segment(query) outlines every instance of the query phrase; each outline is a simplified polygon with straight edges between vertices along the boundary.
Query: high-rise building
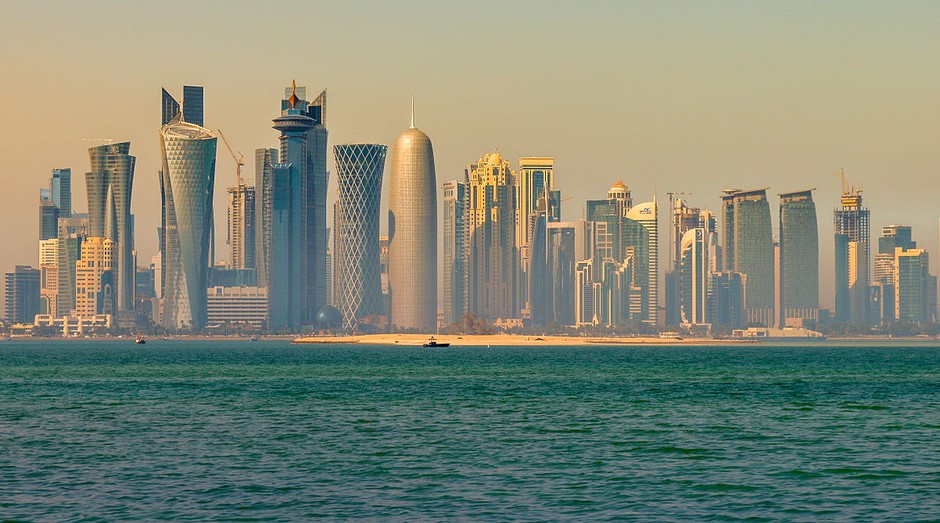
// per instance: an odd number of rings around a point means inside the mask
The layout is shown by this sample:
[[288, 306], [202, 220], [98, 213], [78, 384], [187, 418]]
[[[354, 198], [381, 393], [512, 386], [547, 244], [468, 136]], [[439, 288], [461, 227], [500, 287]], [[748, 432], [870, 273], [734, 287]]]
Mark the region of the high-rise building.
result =
[[58, 286], [56, 310], [58, 317], [69, 316], [75, 308], [76, 270], [76, 264], [81, 252], [81, 244], [86, 235], [88, 219], [86, 215], [73, 214], [70, 218], [60, 218], [58, 234]]
[[896, 293], [894, 319], [899, 322], [914, 323], [926, 323], [936, 321], [936, 277], [929, 275], [929, 261], [927, 252], [923, 249], [905, 249], [901, 247], [895, 247], [895, 257], [894, 286]]
[[13, 271], [5, 274], [5, 301], [6, 323], [11, 324], [20, 323], [33, 324], [36, 315], [40, 313], [40, 270], [28, 266], [16, 265]]
[[770, 209], [765, 188], [745, 191], [737, 190], [725, 190], [722, 199], [722, 213], [724, 222], [722, 259], [722, 270], [727, 271], [740, 272], [746, 276], [746, 315], [748, 323], [753, 323], [769, 327], [774, 325], [774, 263]]
[[[545, 224], [559, 221], [561, 217], [561, 205], [560, 191], [554, 190], [554, 157], [521, 157], [519, 161], [519, 167], [517, 179], [518, 193], [517, 227], [516, 236], [519, 254], [521, 272], [520, 277], [520, 303], [523, 309], [523, 316], [529, 315], [538, 316], [537, 308], [542, 307], [545, 303], [536, 303], [538, 298], [531, 295], [532, 290], [537, 294], [545, 289], [543, 285], [541, 289], [532, 289], [532, 285], [541, 286], [541, 275], [533, 275], [532, 263], [545, 268]], [[536, 241], [542, 245], [541, 251], [535, 248]], [[543, 320], [533, 317], [533, 321], [537, 324]]]
[[468, 186], [467, 230], [469, 246], [468, 269], [468, 312], [478, 317], [490, 320], [518, 318], [520, 313], [519, 292], [519, 259], [516, 238], [517, 201], [516, 196], [516, 173], [510, 169], [509, 162], [495, 152], [482, 156], [478, 162], [469, 165], [466, 171]]
[[785, 326], [788, 319], [817, 320], [818, 316], [819, 276], [818, 272], [819, 260], [817, 214], [811, 190], [780, 194], [779, 219], [780, 264], [778, 269], [780, 286], [779, 325]]
[[[643, 311], [640, 318], [633, 317], [649, 323], [658, 323], [659, 305], [659, 239], [658, 216], [658, 206], [654, 194], [654, 200], [633, 206], [626, 213], [627, 219], [635, 221], [640, 224], [646, 229], [647, 235], [646, 255], [647, 259], [645, 263], [648, 272], [646, 278], [646, 286], [643, 299]], [[638, 261], [637, 265], [642, 267], [642, 262]]]
[[212, 215], [217, 141], [216, 135], [207, 129], [185, 120], [186, 110], [178, 114], [160, 129], [162, 161], [161, 184], [164, 201], [165, 244], [163, 269], [164, 275], [164, 287], [161, 320], [165, 328], [200, 330], [205, 327], [207, 320], [206, 305], [213, 221]]
[[544, 306], [544, 317], [533, 313], [533, 322], [540, 318], [543, 324], [556, 323], [560, 325], [575, 325], [576, 291], [576, 277], [575, 268], [578, 261], [591, 259], [593, 248], [593, 222], [580, 220], [572, 222], [558, 222], [548, 223], [546, 227], [546, 270], [541, 282], [545, 287], [544, 299], [533, 310], [538, 311]]
[[857, 325], [865, 325], [868, 321], [870, 254], [870, 211], [862, 206], [862, 190], [848, 185], [843, 188], [840, 208], [834, 209], [835, 261], [835, 321], [841, 323], [849, 323]]
[[[712, 212], [689, 206], [686, 201], [676, 198], [671, 201], [671, 209], [668, 250], [669, 256], [669, 262], [663, 278], [664, 282], [664, 301], [665, 325], [676, 326], [681, 323], [680, 267], [682, 254], [682, 240], [686, 232], [692, 229], [701, 228], [712, 234], [717, 234], [717, 220]], [[712, 240], [711, 245], [717, 253], [712, 260], [717, 268], [720, 265], [717, 242]]]
[[88, 205], [88, 232], [89, 237], [109, 238], [116, 243], [115, 248], [117, 252], [114, 264], [115, 298], [116, 311], [129, 312], [134, 310], [134, 298], [136, 267], [134, 257], [134, 242], [133, 219], [130, 210], [136, 157], [129, 155], [130, 143], [124, 142], [89, 148], [91, 170], [86, 173], [86, 181]]
[[744, 327], [747, 323], [747, 307], [746, 298], [747, 276], [738, 272], [725, 271], [712, 273], [709, 291], [707, 311], [709, 321], [713, 326], [735, 328]]
[[81, 254], [76, 263], [76, 299], [75, 316], [91, 316], [99, 314], [115, 314], [115, 292], [114, 265], [117, 259], [117, 243], [108, 238], [96, 237], [88, 237], [81, 243]]
[[878, 251], [873, 260], [872, 281], [872, 289], [873, 301], [871, 305], [875, 310], [869, 312], [873, 320], [878, 323], [896, 321], [895, 258], [895, 249], [899, 247], [904, 251], [917, 248], [916, 242], [912, 240], [911, 226], [899, 225], [890, 225], [882, 228], [882, 234], [878, 242]]
[[239, 183], [228, 188], [227, 237], [227, 243], [229, 247], [229, 258], [232, 269], [255, 269], [255, 250], [256, 198], [256, 192], [254, 187]]
[[703, 228], [694, 228], [686, 231], [681, 240], [681, 251], [679, 269], [679, 290], [681, 322], [685, 325], [699, 325], [708, 323], [708, 293], [712, 274], [716, 271], [714, 243], [714, 234]]
[[361, 323], [375, 323], [375, 316], [382, 316], [382, 302], [380, 276], [379, 219], [382, 182], [387, 146], [378, 144], [346, 144], [333, 146], [337, 174], [338, 200], [334, 212], [334, 280], [335, 302], [343, 317], [343, 328], [354, 331]]
[[443, 207], [442, 221], [443, 235], [442, 257], [443, 311], [443, 323], [449, 325], [459, 322], [468, 311], [468, 277], [467, 266], [469, 259], [469, 244], [467, 214], [469, 202], [468, 183], [455, 180], [444, 183], [442, 187]]
[[50, 198], [46, 198], [44, 192], [41, 191], [40, 202], [40, 233], [39, 237], [40, 241], [57, 238], [57, 228], [60, 210], [55, 205]]
[[71, 168], [58, 168], [52, 170], [49, 186], [52, 201], [59, 210], [60, 217], [70, 217], [72, 213], [71, 188]]
[[411, 126], [400, 134], [392, 150], [389, 189], [389, 280], [391, 307], [391, 325], [399, 328], [436, 333], [437, 321], [437, 187], [432, 143], [426, 134], [415, 127], [413, 106]]
[[273, 120], [273, 128], [280, 131], [280, 149], [277, 157], [267, 150], [256, 151], [256, 189], [259, 243], [257, 261], [260, 283], [267, 286], [270, 307], [268, 324], [271, 329], [299, 330], [303, 325], [312, 323], [319, 308], [326, 304], [326, 245], [328, 233], [326, 226], [326, 202], [327, 182], [326, 157], [327, 131], [325, 126], [326, 91], [312, 102], [305, 100], [305, 88], [293, 85], [285, 90], [285, 98], [281, 103], [281, 115]]
[[40, 314], [48, 314], [53, 316], [57, 315], [58, 284], [58, 266], [59, 242], [58, 237], [40, 241], [39, 255], [40, 287], [41, 300], [40, 305]]
[[273, 148], [265, 148], [255, 150], [255, 215], [256, 221], [254, 229], [256, 237], [254, 242], [255, 248], [255, 266], [257, 270], [257, 276], [258, 286], [267, 288], [270, 270], [272, 252], [271, 248], [272, 232], [273, 190], [273, 165], [278, 163], [278, 150]]

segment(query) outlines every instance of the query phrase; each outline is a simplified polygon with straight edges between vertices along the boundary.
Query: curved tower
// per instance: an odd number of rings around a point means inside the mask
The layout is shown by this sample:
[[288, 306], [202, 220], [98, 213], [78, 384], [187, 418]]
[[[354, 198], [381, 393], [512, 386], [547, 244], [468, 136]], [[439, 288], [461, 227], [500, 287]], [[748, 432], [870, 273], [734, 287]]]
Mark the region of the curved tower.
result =
[[382, 179], [387, 147], [379, 144], [348, 144], [333, 146], [337, 172], [338, 200], [335, 210], [334, 245], [335, 303], [342, 314], [344, 329], [353, 329], [368, 316], [380, 315], [383, 311], [382, 302], [379, 248], [379, 216]]
[[209, 254], [212, 222], [212, 203], [214, 184], [217, 138], [211, 131], [178, 117], [165, 124], [160, 132], [161, 138], [163, 189], [165, 196], [165, 229], [166, 256], [162, 322], [166, 328], [199, 330], [206, 326]]
[[437, 323], [437, 238], [436, 181], [432, 143], [426, 134], [415, 127], [413, 107], [411, 127], [400, 134], [392, 150], [389, 195], [389, 277], [391, 299], [391, 324], [400, 328], [418, 330], [422, 332], [435, 332]]

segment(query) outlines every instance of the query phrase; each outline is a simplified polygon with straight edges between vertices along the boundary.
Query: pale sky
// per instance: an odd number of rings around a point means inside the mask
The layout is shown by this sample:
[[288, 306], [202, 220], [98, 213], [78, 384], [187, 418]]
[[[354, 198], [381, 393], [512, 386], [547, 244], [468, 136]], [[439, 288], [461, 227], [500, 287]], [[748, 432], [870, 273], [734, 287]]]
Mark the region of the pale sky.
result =
[[[38, 193], [54, 167], [73, 168], [73, 209], [84, 212], [88, 138], [130, 140], [137, 164], [133, 201], [140, 264], [155, 252], [160, 205], [158, 188], [160, 87], [178, 95], [183, 84], [206, 86], [206, 127], [221, 129], [249, 160], [245, 175], [253, 177], [253, 150], [278, 144], [270, 119], [277, 116], [284, 87], [294, 78], [311, 96], [328, 87], [330, 144], [365, 141], [390, 144], [409, 123], [409, 97], [416, 97], [417, 124], [433, 141], [439, 183], [462, 175], [464, 166], [500, 143], [500, 152], [515, 162], [522, 155], [556, 156], [556, 186], [563, 192], [565, 220], [581, 217], [584, 199], [601, 198], [620, 176], [640, 203], [669, 190], [691, 192], [690, 203], [716, 210], [722, 188], [768, 187], [776, 224], [777, 193], [815, 187], [820, 231], [821, 306], [832, 306], [832, 208], [838, 204], [838, 169], [864, 188], [865, 203], [872, 209], [873, 244], [884, 224], [912, 224], [916, 241], [938, 259], [938, 208], [935, 189], [940, 171], [940, 2], [486, 2], [62, 2], [0, 2], [0, 180], [0, 211], [4, 223], [0, 270], [38, 262]], [[224, 257], [224, 192], [234, 179], [234, 163], [220, 143], [217, 170], [216, 203], [220, 256]]]

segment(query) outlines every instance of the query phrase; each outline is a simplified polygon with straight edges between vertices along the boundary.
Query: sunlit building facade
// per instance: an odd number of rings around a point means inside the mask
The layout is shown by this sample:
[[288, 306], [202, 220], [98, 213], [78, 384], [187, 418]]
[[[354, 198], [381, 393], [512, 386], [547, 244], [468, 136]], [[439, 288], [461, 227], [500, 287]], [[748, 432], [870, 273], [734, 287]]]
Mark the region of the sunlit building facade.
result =
[[746, 191], [727, 190], [722, 197], [723, 232], [722, 269], [726, 271], [740, 272], [746, 276], [746, 315], [748, 323], [769, 327], [774, 325], [774, 302], [775, 294], [774, 259], [770, 207], [766, 195], [766, 188]]
[[810, 320], [815, 321], [818, 317], [819, 299], [819, 254], [817, 216], [815, 204], [812, 197], [812, 190], [779, 194], [779, 233], [780, 251], [778, 272], [779, 276], [780, 297], [778, 326], [784, 327], [789, 319]]
[[841, 206], [834, 211], [835, 267], [835, 321], [839, 323], [848, 323], [856, 325], [865, 325], [868, 321], [870, 258], [870, 211], [862, 206], [862, 190], [854, 187], [846, 187], [842, 194]]

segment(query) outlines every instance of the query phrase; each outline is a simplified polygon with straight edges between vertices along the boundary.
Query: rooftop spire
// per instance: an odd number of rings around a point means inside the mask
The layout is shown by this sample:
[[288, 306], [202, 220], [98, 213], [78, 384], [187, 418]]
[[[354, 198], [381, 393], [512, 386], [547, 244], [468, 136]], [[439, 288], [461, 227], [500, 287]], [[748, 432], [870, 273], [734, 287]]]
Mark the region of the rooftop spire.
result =
[[411, 124], [410, 128], [415, 128], [415, 111], [414, 102], [414, 98], [412, 95], [411, 100]]
[[299, 99], [296, 95], [296, 81], [292, 79], [292, 87], [291, 85], [292, 90], [291, 95], [288, 100], [290, 104], [292, 109], [295, 108]]

